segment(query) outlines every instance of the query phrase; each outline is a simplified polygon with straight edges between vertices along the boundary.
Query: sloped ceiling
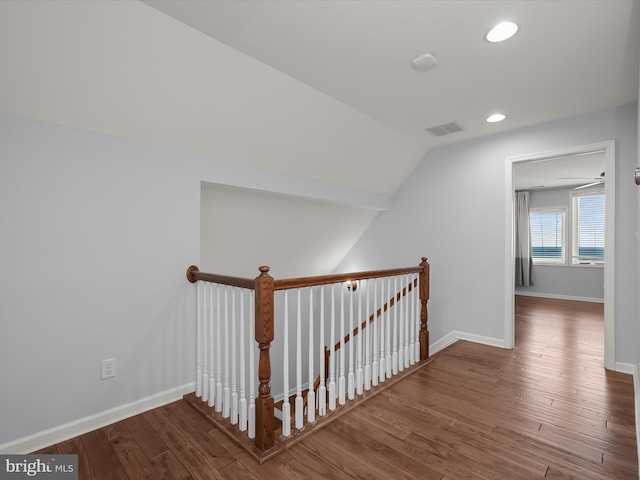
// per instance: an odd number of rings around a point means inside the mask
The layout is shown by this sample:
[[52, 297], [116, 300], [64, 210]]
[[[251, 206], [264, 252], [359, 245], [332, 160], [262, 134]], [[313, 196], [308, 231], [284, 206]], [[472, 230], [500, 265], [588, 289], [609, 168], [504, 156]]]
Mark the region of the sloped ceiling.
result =
[[[638, 2], [584, 1], [343, 1], [242, 1], [188, 2], [173, 0], [145, 0], [149, 5], [322, 92], [431, 147], [634, 101], [637, 96], [638, 47], [639, 42]], [[546, 172], [544, 184], [558, 186], [562, 176], [591, 176], [600, 166], [568, 160], [523, 168], [517, 180], [540, 186], [540, 175]], [[484, 33], [497, 22], [507, 18], [520, 26], [519, 34], [503, 44], [493, 45], [483, 40]], [[410, 59], [423, 52], [433, 53], [439, 61], [434, 69], [420, 74], [410, 67]], [[425, 132], [425, 128], [455, 121], [467, 130], [446, 137], [434, 138]], [[496, 110], [505, 113], [508, 119], [500, 124], [488, 124], [484, 119]], [[534, 179], [526, 176], [535, 169]]]
[[[638, 2], [628, 1], [330, 1], [139, 1], [0, 1], [0, 111], [198, 153], [392, 196], [424, 155], [434, 146], [635, 101], [637, 97], [639, 31]], [[493, 24], [508, 17], [521, 25], [518, 35], [503, 44], [491, 45], [482, 36]], [[425, 131], [425, 127], [457, 120], [466, 130], [437, 139]], [[426, 51], [439, 58], [435, 68], [422, 74], [411, 69], [410, 59]], [[483, 120], [493, 111], [505, 112], [507, 121], [489, 125]]]

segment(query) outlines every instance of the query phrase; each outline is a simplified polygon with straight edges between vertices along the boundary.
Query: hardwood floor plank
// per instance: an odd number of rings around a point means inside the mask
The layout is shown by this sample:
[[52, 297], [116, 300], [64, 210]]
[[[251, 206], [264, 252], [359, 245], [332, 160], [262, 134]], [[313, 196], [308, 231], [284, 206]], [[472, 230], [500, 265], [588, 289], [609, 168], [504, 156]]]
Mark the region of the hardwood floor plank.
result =
[[194, 443], [189, 436], [189, 432], [184, 432], [172, 423], [160, 409], [155, 409], [143, 414], [146, 420], [151, 424], [158, 435], [168, 446], [192, 477], [196, 480], [223, 479], [222, 476], [210, 460], [206, 452], [206, 446], [201, 446]]
[[326, 470], [320, 470], [325, 474], [327, 479], [339, 479], [344, 478], [362, 480], [388, 480], [389, 476], [387, 474], [371, 468], [343, 450], [340, 445], [335, 442], [330, 435], [323, 435], [319, 431], [318, 434], [310, 437], [301, 444], [300, 448], [306, 450], [311, 458], [314, 458], [316, 462], [324, 463]]
[[99, 478], [95, 473], [92, 465], [81, 441], [79, 436], [57, 444], [58, 454], [74, 454], [78, 455], [78, 480], [95, 480]]
[[143, 415], [137, 415], [122, 421], [145, 454], [148, 458], [152, 459], [161, 455], [168, 451], [168, 447], [157, 434], [144, 417]]
[[221, 470], [234, 461], [233, 456], [208, 433], [215, 428], [212, 424], [202, 421], [202, 416], [191, 407], [185, 404], [185, 402], [178, 401], [164, 406], [160, 408], [177, 428], [184, 432], [188, 432], [191, 441], [207, 455], [209, 459], [216, 469]]
[[115, 480], [136, 480], [129, 477], [126, 472], [105, 433], [103, 429], [99, 429], [80, 436], [81, 441], [96, 478], [107, 478]]
[[156, 456], [150, 461], [154, 469], [157, 473], [159, 479], [166, 480], [192, 480], [193, 478], [172, 451], [168, 450]]
[[492, 452], [495, 456], [503, 458], [506, 464], [515, 463], [535, 476], [544, 476], [548, 467], [548, 463], [531, 454], [531, 451], [520, 449], [512, 442], [504, 443], [492, 433], [488, 433], [476, 430], [472, 427], [462, 422], [458, 422], [452, 428], [459, 441], [474, 445], [481, 449], [485, 449]]
[[298, 479], [302, 478], [314, 480], [323, 480], [331, 478], [339, 479], [345, 477], [345, 470], [337, 469], [327, 456], [327, 450], [319, 454], [311, 449], [307, 445], [307, 448], [297, 449], [295, 456], [293, 456], [284, 464], [278, 469], [282, 473], [286, 472], [287, 478]]
[[122, 421], [104, 428], [105, 433], [129, 478], [139, 480], [155, 480], [158, 476], [151, 463], [138, 444], [133, 438], [129, 431]]
[[[392, 478], [405, 478], [410, 479], [421, 478], [425, 480], [441, 480], [442, 474], [431, 469], [428, 464], [415, 460], [402, 452], [391, 447], [379, 438], [386, 435], [380, 428], [371, 428], [360, 422], [358, 429], [348, 427], [346, 422], [349, 416], [345, 415], [344, 417], [328, 425], [322, 432], [326, 431], [341, 442], [342, 448], [356, 458], [360, 458], [369, 465]], [[362, 452], [368, 452], [365, 457]]]
[[[385, 426], [375, 422], [375, 417], [367, 414], [362, 420], [354, 415], [342, 420], [353, 428], [361, 429], [363, 421], [368, 423], [368, 433], [378, 440], [427, 465], [432, 469], [448, 478], [452, 476], [461, 479], [476, 479], [485, 478], [510, 480], [524, 471], [520, 465], [499, 459], [488, 450], [486, 444], [479, 443], [471, 444], [464, 442], [459, 442], [458, 432], [453, 430], [453, 425], [441, 428], [432, 428], [422, 429], [420, 434], [412, 432], [402, 440], [394, 435], [389, 433]], [[487, 467], [487, 462], [495, 464], [503, 463], [503, 467], [499, 469]], [[544, 473], [546, 466], [538, 470]], [[534, 478], [542, 478], [540, 475]]]
[[221, 473], [224, 478], [228, 480], [260, 480], [260, 478], [252, 474], [246, 467], [236, 461], [229, 463], [226, 467], [222, 468]]

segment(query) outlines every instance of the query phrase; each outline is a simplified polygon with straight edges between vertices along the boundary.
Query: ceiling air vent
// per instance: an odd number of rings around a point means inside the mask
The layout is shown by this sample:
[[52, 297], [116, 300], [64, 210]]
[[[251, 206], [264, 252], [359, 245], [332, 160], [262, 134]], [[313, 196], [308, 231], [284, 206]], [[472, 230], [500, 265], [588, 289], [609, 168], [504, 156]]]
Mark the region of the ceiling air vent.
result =
[[436, 137], [438, 137], [458, 132], [465, 130], [462, 126], [455, 122], [450, 123], [444, 124], [428, 128], [426, 130]]

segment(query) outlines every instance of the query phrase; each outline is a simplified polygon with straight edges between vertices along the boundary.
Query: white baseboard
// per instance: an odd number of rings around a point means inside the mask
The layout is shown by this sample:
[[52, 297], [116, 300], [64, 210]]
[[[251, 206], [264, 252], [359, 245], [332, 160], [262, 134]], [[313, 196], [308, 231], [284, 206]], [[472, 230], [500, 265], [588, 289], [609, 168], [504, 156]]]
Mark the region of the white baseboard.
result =
[[161, 392], [148, 397], [107, 410], [33, 434], [0, 445], [0, 454], [27, 454], [111, 424], [180, 399], [183, 395], [193, 392], [195, 388], [195, 381], [188, 384]]
[[531, 292], [526, 291], [516, 290], [515, 295], [527, 296], [532, 297], [545, 298], [567, 300], [588, 302], [597, 303], [604, 303], [604, 299], [602, 298], [585, 297], [565, 295], [547, 293]]
[[615, 365], [615, 371], [621, 373], [633, 375], [635, 380], [637, 376], [637, 367], [632, 364], [630, 364], [619, 362], [615, 362], [614, 367]]
[[446, 348], [459, 340], [464, 340], [476, 343], [502, 348], [506, 348], [504, 340], [496, 338], [477, 335], [459, 331], [453, 331], [451, 332], [429, 346], [429, 354], [434, 354]]

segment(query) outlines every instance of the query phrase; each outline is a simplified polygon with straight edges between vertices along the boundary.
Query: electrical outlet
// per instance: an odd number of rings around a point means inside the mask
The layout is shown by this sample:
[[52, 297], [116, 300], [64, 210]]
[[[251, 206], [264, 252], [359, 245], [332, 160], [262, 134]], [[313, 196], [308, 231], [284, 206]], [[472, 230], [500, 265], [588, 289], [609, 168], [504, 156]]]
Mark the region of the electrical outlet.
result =
[[102, 372], [101, 379], [105, 379], [110, 378], [115, 376], [115, 358], [110, 358], [112, 359], [106, 359], [102, 360]]

